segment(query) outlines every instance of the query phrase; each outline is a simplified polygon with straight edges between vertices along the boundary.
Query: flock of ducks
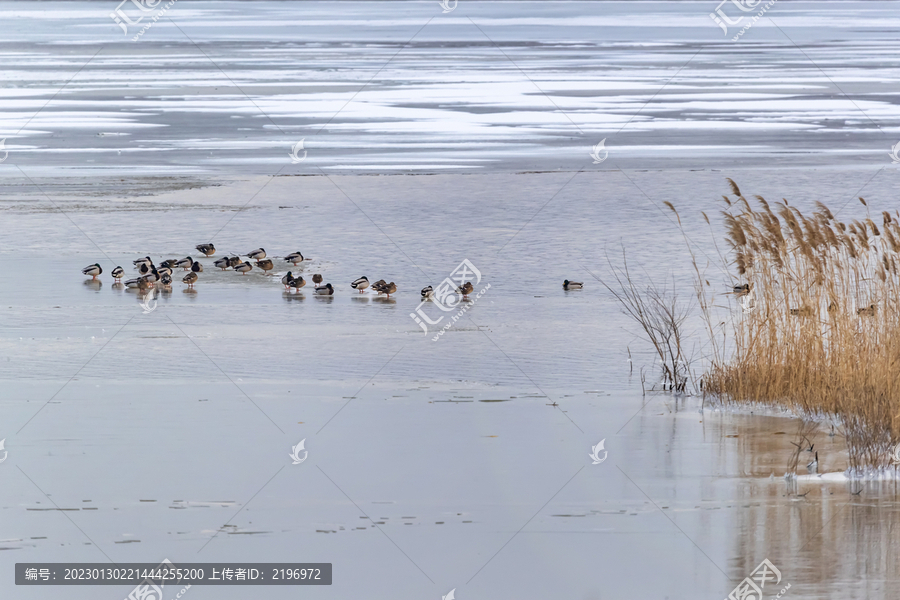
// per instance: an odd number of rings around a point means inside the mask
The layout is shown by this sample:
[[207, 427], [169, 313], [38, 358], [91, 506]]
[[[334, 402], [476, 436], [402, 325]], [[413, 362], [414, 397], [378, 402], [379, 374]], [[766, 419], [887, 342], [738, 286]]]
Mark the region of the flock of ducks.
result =
[[[808, 306], [802, 306], [798, 308], [790, 308], [789, 313], [793, 316], [808, 317], [813, 315], [813, 309]], [[865, 317], [875, 316], [876, 312], [876, 304], [870, 304], [869, 306], [858, 308], [856, 312], [858, 316]], [[735, 285], [732, 291], [737, 297], [741, 297], [749, 295], [751, 289], [749, 284]], [[827, 308], [830, 313], [838, 308], [836, 303], [832, 302]]]
[[[158, 283], [164, 288], [172, 286], [174, 270], [180, 269], [187, 271], [182, 280], [189, 288], [193, 288], [203, 270], [203, 265], [189, 256], [182, 259], [169, 259], [155, 266], [150, 256], [133, 261], [134, 269], [139, 272], [137, 277], [126, 280], [123, 285], [128, 288], [150, 289]], [[244, 255], [249, 260], [243, 260], [239, 255], [225, 256], [214, 261], [213, 265], [223, 271], [230, 269], [245, 275], [255, 267], [250, 261], [254, 261], [256, 267], [263, 270], [265, 274], [275, 268], [275, 262], [267, 254], [264, 248], [258, 248]], [[362, 293], [369, 288], [378, 293], [389, 297], [397, 291], [397, 284], [382, 279], [371, 284], [365, 275], [350, 283], [351, 287]], [[286, 290], [294, 290], [298, 291], [306, 285], [306, 280], [300, 275], [295, 276], [291, 270], [280, 279]], [[331, 283], [323, 283], [322, 274], [313, 274], [312, 279], [316, 295], [332, 296], [335, 289]], [[82, 269], [82, 273], [95, 279], [104, 272], [100, 264], [96, 263]], [[301, 252], [292, 252], [281, 259], [296, 266], [305, 260]], [[209, 243], [196, 246], [197, 251], [208, 257], [214, 255], [216, 251], [214, 244]], [[120, 266], [116, 266], [111, 273], [116, 282], [122, 281], [126, 271]], [[472, 282], [467, 282], [457, 290], [465, 296], [474, 290]], [[433, 289], [429, 286], [421, 292], [423, 297], [430, 297]]]
[[[198, 274], [203, 272], [203, 265], [189, 256], [182, 259], [171, 259], [163, 261], [159, 266], [155, 265], [150, 256], [132, 261], [140, 276], [124, 281], [125, 288], [149, 289], [159, 283], [164, 289], [172, 286], [174, 270], [181, 269], [188, 272], [181, 280], [191, 289], [199, 278]], [[248, 260], [243, 260], [240, 256], [236, 255], [222, 257], [214, 261], [213, 265], [224, 271], [230, 268], [235, 272], [245, 275], [254, 268], [250, 261], [254, 261], [257, 268], [262, 269], [265, 274], [275, 268], [275, 264], [263, 248], [258, 248], [245, 254]], [[319, 285], [324, 280], [319, 273], [312, 277], [315, 284], [315, 293], [321, 295], [331, 295], [335, 292], [332, 284]], [[282, 280], [286, 288], [293, 288], [298, 290], [306, 284], [302, 276], [296, 278], [289, 272]], [[82, 269], [82, 273], [96, 279], [103, 271], [101, 266], [96, 263]], [[217, 252], [213, 243], [196, 245], [196, 250], [208, 258]], [[296, 265], [305, 260], [301, 252], [293, 252], [283, 257], [283, 261]], [[116, 266], [110, 274], [118, 282], [126, 275], [122, 266]], [[391, 292], [396, 291], [396, 285], [392, 288]]]
[[[140, 276], [124, 281], [126, 288], [150, 289], [158, 283], [164, 288], [171, 288], [174, 271], [180, 269], [187, 271], [182, 280], [189, 288], [193, 288], [203, 270], [203, 265], [189, 256], [182, 259], [171, 259], [162, 261], [158, 266], [154, 264], [150, 256], [132, 261]], [[257, 268], [262, 269], [265, 274], [275, 268], [275, 264], [263, 248], [258, 248], [244, 255], [249, 259], [244, 261], [239, 255], [225, 256], [214, 261], [213, 265], [223, 271], [230, 269], [245, 275], [254, 268], [250, 261], [254, 261]], [[389, 297], [397, 291], [396, 283], [382, 279], [370, 284], [369, 280], [365, 275], [349, 283], [351, 287], [362, 293], [369, 288], [378, 293]], [[291, 270], [280, 279], [285, 289], [298, 291], [306, 285], [306, 280], [299, 274], [295, 277]], [[322, 284], [323, 278], [321, 274], [314, 274], [312, 278], [315, 294], [330, 296], [334, 294], [334, 288], [331, 283]], [[82, 269], [82, 273], [95, 279], [104, 272], [100, 264], [96, 263]], [[213, 243], [196, 245], [196, 250], [208, 258], [217, 252]], [[466, 281], [455, 290], [465, 299], [475, 290], [472, 282]], [[305, 260], [301, 252], [292, 252], [281, 259], [296, 266]], [[566, 290], [581, 290], [584, 283], [565, 280], [562, 287]], [[111, 273], [116, 282], [120, 282], [125, 275], [124, 269], [120, 266], [116, 266]], [[421, 290], [421, 298], [426, 299], [432, 298], [434, 293], [433, 287], [429, 285]]]

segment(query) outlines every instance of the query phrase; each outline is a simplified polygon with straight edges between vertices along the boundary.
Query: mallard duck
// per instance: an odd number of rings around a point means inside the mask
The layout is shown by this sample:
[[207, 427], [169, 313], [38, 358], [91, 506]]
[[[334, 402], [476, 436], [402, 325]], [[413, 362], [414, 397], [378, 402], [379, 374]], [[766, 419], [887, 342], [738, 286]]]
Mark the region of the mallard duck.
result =
[[224, 271], [230, 266], [229, 257], [223, 257], [214, 261], [214, 266], [218, 267]]
[[182, 268], [185, 270], [189, 270], [191, 266], [192, 266], [194, 262], [192, 258], [189, 256], [177, 261], [174, 266]]
[[263, 248], [259, 248], [246, 254], [251, 259], [256, 260], [260, 260], [266, 258], [266, 253]]
[[116, 266], [111, 273], [111, 274], [117, 282], [119, 280], [123, 277], [124, 273], [124, 269], [120, 266]]
[[95, 265], [90, 265], [82, 269], [82, 273], [85, 275], [91, 275], [93, 280], [99, 275], [102, 274], [102, 270], [101, 266], [97, 263], [93, 264]]
[[370, 285], [368, 280], [366, 276], [363, 276], [353, 281], [350, 285], [353, 289], [357, 289], [361, 294]]
[[320, 284], [323, 280], [323, 278], [321, 274], [314, 274], [312, 278], [313, 283], [316, 284]]
[[155, 267], [152, 262], [148, 263], [143, 263], [138, 266], [138, 270], [141, 275], [146, 275], [150, 273]]
[[387, 285], [384, 279], [381, 279], [372, 284], [371, 285], [371, 289], [376, 292], [381, 293], [383, 287]]
[[172, 269], [176, 267], [176, 265], [177, 259], [168, 259], [161, 262], [160, 267], [162, 267]]
[[299, 252], [293, 252], [284, 257], [284, 261], [293, 263], [296, 266], [298, 262], [302, 262], [304, 259], [303, 255]]
[[215, 248], [212, 242], [206, 244], [202, 244], [195, 246], [196, 250], [200, 252], [206, 256], [211, 256], [215, 254]]
[[202, 264], [198, 261], [194, 261], [192, 265], [190, 270], [193, 272], [198, 273], [203, 272], [203, 268]]
[[150, 272], [142, 276], [142, 279], [152, 287], [152, 285], [159, 281], [160, 277], [159, 273], [158, 273], [157, 269], [153, 268]]
[[165, 287], [170, 287], [172, 283], [172, 278], [170, 273], [168, 274], [163, 274], [160, 280], [160, 283]]
[[434, 292], [433, 287], [430, 285], [421, 290], [421, 296], [423, 299], [427, 299], [433, 297]]
[[193, 287], [193, 285], [198, 279], [197, 273], [192, 271], [185, 275], [182, 280], [184, 283], [188, 284], [188, 287]]
[[750, 284], [744, 284], [742, 285], [738, 285], [733, 287], [733, 293], [738, 296], [743, 296], [749, 294], [750, 288]]
[[259, 268], [263, 270], [266, 275], [269, 270], [272, 270], [274, 267], [274, 262], [270, 259], [263, 259], [258, 261], [257, 259], [256, 264]]
[[234, 271], [239, 272], [244, 275], [252, 269], [252, 265], [248, 262], [242, 262], [234, 267]]
[[289, 289], [290, 284], [293, 278], [292, 273], [293, 272], [289, 271], [282, 277], [281, 281], [284, 286], [286, 290]]
[[137, 268], [143, 263], [149, 264], [153, 262], [152, 261], [151, 259], [149, 256], [142, 258], [133, 261], [135, 268]]
[[385, 286], [381, 286], [380, 292], [385, 294], [389, 297], [393, 293], [397, 292], [397, 287], [394, 282], [391, 282]]
[[[565, 291], [572, 290], [577, 290], [583, 288], [583, 282], [577, 282], [565, 280], [563, 284], [563, 287]], [[469, 294], [471, 292], [471, 288], [470, 290]]]
[[157, 268], [157, 272], [162, 276], [167, 275], [171, 275], [173, 271], [172, 269], [168, 267], [160, 266], [161, 267]]
[[295, 288], [297, 291], [306, 285], [306, 281], [304, 280], [302, 276], [292, 279], [289, 285], [291, 288]]
[[[464, 284], [458, 287], [456, 291], [464, 297], [462, 298], [467, 298], [469, 294], [473, 292], [474, 288], [473, 284], [470, 282], [465, 282]], [[567, 282], [570, 284], [573, 282]]]
[[234, 256], [229, 258], [229, 266], [233, 268], [237, 266], [243, 262], [241, 258], [238, 256]]
[[859, 316], [874, 316], [876, 312], [876, 304], [872, 304], [867, 307], [861, 308], [856, 311]]
[[124, 281], [125, 288], [129, 288], [146, 287], [147, 285], [143, 278], [139, 277], [140, 278], [135, 278]]
[[315, 293], [319, 295], [333, 295], [334, 291], [332, 284], [328, 283], [323, 286], [317, 286], [315, 289]]

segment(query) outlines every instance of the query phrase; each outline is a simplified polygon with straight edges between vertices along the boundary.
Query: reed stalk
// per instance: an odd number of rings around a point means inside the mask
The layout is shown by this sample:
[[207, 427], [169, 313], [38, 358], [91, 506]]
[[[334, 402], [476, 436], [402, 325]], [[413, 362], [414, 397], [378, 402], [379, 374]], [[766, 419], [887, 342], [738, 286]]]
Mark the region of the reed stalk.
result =
[[[731, 339], [727, 345], [714, 339], [714, 354], [704, 378], [704, 391], [729, 404], [760, 403], [783, 407], [805, 416], [830, 417], [841, 423], [847, 439], [851, 469], [889, 467], [891, 450], [900, 439], [900, 230], [897, 217], [885, 212], [873, 217], [864, 199], [860, 198], [866, 216], [839, 221], [827, 206], [819, 202], [809, 215], [783, 201], [771, 204], [758, 195], [751, 204], [740, 192], [739, 187], [730, 180], [733, 198], [723, 195], [725, 238], [729, 248], [725, 267], [733, 278]], [[711, 300], [705, 298], [704, 280], [698, 270], [698, 297], [707, 322], [712, 323]], [[723, 332], [710, 331], [711, 337], [723, 337]]]

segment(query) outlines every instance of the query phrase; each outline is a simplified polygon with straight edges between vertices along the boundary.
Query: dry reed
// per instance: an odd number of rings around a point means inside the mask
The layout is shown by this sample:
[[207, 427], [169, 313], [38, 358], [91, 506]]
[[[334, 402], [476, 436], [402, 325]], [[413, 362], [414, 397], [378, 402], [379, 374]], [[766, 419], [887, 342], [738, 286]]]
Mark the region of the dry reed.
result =
[[[643, 337], [650, 342], [657, 354], [659, 360], [662, 390], [686, 394], [691, 372], [689, 358], [684, 345], [684, 325], [691, 307], [681, 302], [673, 287], [656, 284], [646, 273], [640, 285], [630, 271], [625, 251], [623, 247], [621, 266], [616, 267], [607, 255], [607, 261], [615, 282], [598, 279], [620, 305], [624, 313], [640, 326]], [[652, 392], [656, 386], [651, 385]]]
[[[787, 408], [803, 416], [830, 417], [841, 423], [846, 436], [852, 469], [888, 467], [890, 449], [900, 438], [900, 223], [886, 211], [873, 218], [864, 199], [866, 218], [841, 221], [821, 202], [808, 216], [784, 201], [771, 204], [758, 195], [752, 205], [729, 179], [735, 200], [725, 197], [724, 223], [730, 254], [726, 268], [733, 275], [733, 295], [738, 301], [728, 346], [717, 341], [709, 370], [704, 377], [704, 390], [727, 403], [763, 403]], [[699, 276], [698, 295], [708, 323], [713, 321], [703, 284]]]

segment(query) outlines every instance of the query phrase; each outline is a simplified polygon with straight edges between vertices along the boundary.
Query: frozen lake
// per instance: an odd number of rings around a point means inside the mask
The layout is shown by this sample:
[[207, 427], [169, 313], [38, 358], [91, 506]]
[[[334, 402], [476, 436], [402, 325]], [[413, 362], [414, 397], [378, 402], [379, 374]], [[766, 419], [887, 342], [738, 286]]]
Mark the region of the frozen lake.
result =
[[[8, 148], [28, 173], [106, 172], [169, 175], [185, 172], [300, 172], [407, 173], [577, 170], [593, 145], [605, 140], [612, 165], [629, 168], [731, 168], [750, 165], [782, 168], [831, 165], [880, 166], [900, 132], [897, 83], [900, 78], [900, 7], [890, 2], [779, 2], [735, 43], [709, 18], [716, 2], [464, 2], [445, 15], [436, 1], [387, 3], [365, 2], [191, 2], [180, 0], [135, 41], [130, 41], [151, 18], [121, 30], [109, 16], [116, 4], [78, 2], [0, 3], [6, 25], [0, 51], [4, 67], [0, 120]], [[301, 139], [309, 156], [301, 166], [286, 165], [284, 158]]]
[[[132, 587], [25, 587], [12, 584], [16, 562], [332, 562], [334, 585], [310, 588], [193, 586], [187, 598], [442, 598], [575, 598], [722, 599], [765, 558], [778, 568], [790, 599], [897, 598], [899, 544], [891, 533], [900, 516], [895, 485], [804, 482], [790, 491], [782, 479], [798, 423], [787, 416], [701, 411], [700, 397], [642, 396], [640, 370], [651, 371], [654, 357], [598, 281], [622, 245], [651, 278], [669, 277], [689, 297], [691, 271], [683, 240], [661, 202], [677, 205], [696, 253], [712, 261], [717, 253], [699, 210], [714, 215], [728, 175], [751, 193], [806, 208], [817, 200], [857, 215], [860, 195], [876, 210], [894, 209], [899, 176], [888, 155], [897, 133], [897, 7], [886, 3], [778, 3], [769, 13], [799, 48], [763, 19], [734, 44], [708, 18], [716, 3], [462, 3], [445, 15], [437, 3], [232, 3], [178, 1], [154, 27], [132, 43], [108, 16], [115, 3], [0, 3], [5, 24], [1, 118], [9, 156], [0, 166], [0, 386], [0, 436], [8, 453], [0, 469], [0, 598], [123, 599]], [[436, 342], [412, 320], [424, 285], [437, 285], [467, 258], [491, 288]], [[155, 261], [197, 255], [194, 245], [211, 241], [218, 247], [192, 291], [179, 281], [144, 308], [140, 294], [113, 284], [111, 269], [147, 255]], [[277, 258], [272, 276], [217, 271], [213, 259], [262, 247], [275, 258], [299, 250], [309, 259], [296, 268]], [[334, 297], [285, 291], [279, 281], [288, 269], [333, 283]], [[845, 444], [823, 430], [815, 439], [822, 472], [846, 469]], [[349, 288], [358, 276], [397, 282], [391, 299]], [[595, 166], [587, 152], [605, 137], [610, 159]], [[303, 137], [309, 157], [294, 165], [287, 153]], [[292, 465], [291, 449], [303, 439], [309, 459]], [[79, 271], [93, 262], [105, 270], [95, 283]], [[588, 455], [602, 439], [608, 456], [598, 465]], [[563, 279], [585, 280], [585, 290], [565, 292]], [[711, 268], [713, 285], [729, 283]]]

